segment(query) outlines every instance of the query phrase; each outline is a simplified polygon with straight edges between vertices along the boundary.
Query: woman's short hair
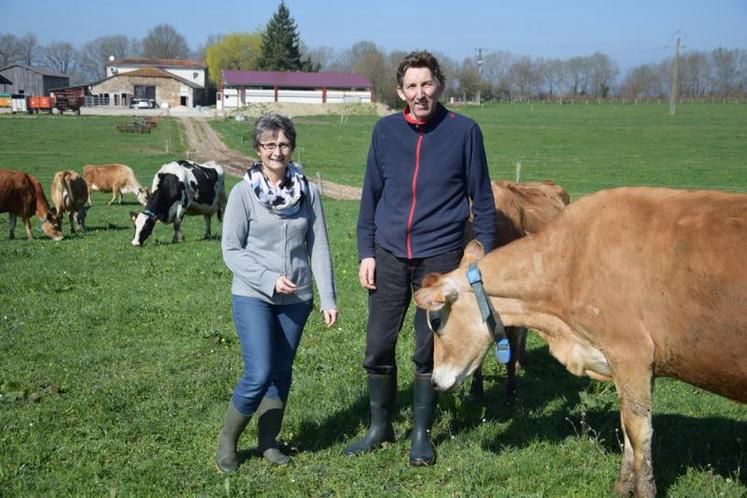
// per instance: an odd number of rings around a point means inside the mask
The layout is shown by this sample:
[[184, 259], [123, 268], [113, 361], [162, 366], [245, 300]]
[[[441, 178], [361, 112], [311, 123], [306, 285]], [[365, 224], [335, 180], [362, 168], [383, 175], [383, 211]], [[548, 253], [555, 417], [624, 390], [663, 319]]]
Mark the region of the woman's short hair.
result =
[[260, 146], [260, 137], [268, 133], [276, 137], [278, 132], [282, 131], [290, 141], [291, 148], [295, 150], [296, 142], [296, 132], [292, 121], [289, 117], [276, 113], [267, 113], [260, 116], [255, 122], [252, 134], [253, 147], [256, 149]]
[[397, 84], [400, 88], [403, 83], [403, 77], [408, 68], [429, 68], [433, 76], [438, 82], [441, 88], [445, 88], [445, 78], [441, 70], [438, 60], [429, 51], [412, 51], [402, 60], [397, 71]]

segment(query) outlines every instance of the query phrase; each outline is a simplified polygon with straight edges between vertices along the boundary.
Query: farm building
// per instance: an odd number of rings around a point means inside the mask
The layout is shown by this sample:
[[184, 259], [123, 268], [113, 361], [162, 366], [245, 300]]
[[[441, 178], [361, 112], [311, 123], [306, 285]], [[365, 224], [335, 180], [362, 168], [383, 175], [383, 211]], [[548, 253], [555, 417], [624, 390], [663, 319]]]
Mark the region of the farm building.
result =
[[203, 85], [156, 67], [143, 67], [132, 71], [118, 72], [89, 86], [91, 94], [100, 97], [102, 102], [117, 106], [127, 106], [131, 104], [133, 99], [140, 99], [153, 100], [158, 107], [173, 107], [182, 106], [193, 107], [202, 103], [204, 98], [205, 90]]
[[1, 75], [0, 76], [0, 89], [1, 87], [3, 93], [9, 93], [10, 86], [13, 84], [12, 81]]
[[205, 88], [207, 83], [206, 72], [207, 66], [197, 61], [177, 59], [158, 59], [136, 58], [124, 58], [126, 59], [114, 60], [106, 65], [106, 76], [109, 77], [146, 68], [157, 68], [163, 70], [176, 76]]
[[218, 88], [217, 108], [229, 110], [247, 106], [255, 103], [274, 102], [309, 103], [315, 104], [334, 103], [371, 103], [372, 84], [366, 77], [358, 74], [333, 72], [287, 72], [223, 70]]
[[6, 86], [5, 92], [16, 94], [22, 94], [28, 96], [48, 96], [51, 89], [67, 86], [69, 85], [69, 77], [50, 68], [28, 66], [20, 64], [13, 64], [3, 67], [0, 71], [0, 76], [14, 82]]

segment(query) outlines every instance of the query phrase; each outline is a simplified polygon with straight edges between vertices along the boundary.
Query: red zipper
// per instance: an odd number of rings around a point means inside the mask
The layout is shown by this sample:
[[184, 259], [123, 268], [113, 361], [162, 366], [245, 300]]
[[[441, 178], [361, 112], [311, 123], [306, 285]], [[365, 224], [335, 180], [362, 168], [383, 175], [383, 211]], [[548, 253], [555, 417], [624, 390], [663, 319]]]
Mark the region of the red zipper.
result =
[[412, 259], [411, 234], [412, 224], [416, 202], [416, 189], [417, 179], [420, 163], [420, 151], [423, 138], [423, 132], [420, 131], [416, 149], [416, 157], [415, 168], [412, 180], [412, 202], [408, 219], [406, 242], [408, 259]]

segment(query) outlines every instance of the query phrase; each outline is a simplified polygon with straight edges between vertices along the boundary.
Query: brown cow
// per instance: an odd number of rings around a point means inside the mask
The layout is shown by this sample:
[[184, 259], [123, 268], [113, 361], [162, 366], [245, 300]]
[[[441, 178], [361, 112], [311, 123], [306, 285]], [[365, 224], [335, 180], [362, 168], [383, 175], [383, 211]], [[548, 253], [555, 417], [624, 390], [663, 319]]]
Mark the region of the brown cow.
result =
[[85, 219], [87, 211], [90, 207], [88, 190], [88, 186], [84, 178], [79, 175], [74, 171], [70, 170], [58, 171], [54, 176], [51, 188], [51, 196], [59, 214], [62, 217], [66, 211], [68, 214], [72, 232], [75, 232], [76, 226], [80, 231], [85, 231]]
[[469, 245], [459, 269], [445, 275], [431, 274], [424, 279], [422, 289], [414, 295], [417, 305], [441, 316], [442, 325], [435, 337], [433, 383], [441, 390], [451, 389], [477, 368], [493, 341], [479, 314], [475, 295], [464, 275], [468, 264], [478, 260], [485, 291], [505, 325], [532, 327], [549, 345], [550, 353], [572, 373], [614, 382], [618, 393], [625, 451], [614, 491], [648, 497], [656, 494], [651, 452], [652, 434], [651, 394], [655, 376], [672, 377], [743, 403], [747, 398], [747, 195], [707, 191], [683, 191], [657, 188], [625, 188], [597, 192], [570, 205], [543, 230], [494, 251], [483, 258], [479, 243]]
[[39, 181], [36, 177], [19, 171], [0, 169], [0, 213], [9, 212], [9, 237], [12, 241], [15, 237], [14, 232], [18, 215], [23, 221], [29, 240], [33, 239], [30, 218], [34, 215], [40, 219], [43, 232], [52, 239], [60, 241], [63, 237], [61, 230], [61, 217], [55, 210], [50, 208], [42, 187]]
[[[568, 193], [552, 181], [517, 183], [505, 180], [496, 180], [491, 183], [496, 209], [496, 247], [500, 247], [520, 238], [538, 231], [561, 212], [570, 201]], [[527, 329], [520, 327], [508, 327], [507, 334], [513, 353], [507, 366], [507, 376], [505, 400], [508, 405], [514, 404], [517, 393], [515, 376], [517, 362], [523, 366], [527, 365], [525, 356]], [[469, 396], [472, 401], [481, 401], [484, 393], [482, 369], [478, 368], [473, 375]], [[470, 223], [465, 239], [472, 239]]]
[[104, 192], [112, 192], [113, 196], [107, 205], [110, 206], [116, 199], [120, 205], [123, 193], [132, 193], [136, 195], [140, 203], [145, 206], [147, 202], [149, 193], [147, 188], [142, 187], [131, 168], [122, 164], [106, 164], [104, 165], [85, 165], [83, 168], [83, 175], [88, 185], [89, 201], [90, 203], [90, 194], [92, 190]]

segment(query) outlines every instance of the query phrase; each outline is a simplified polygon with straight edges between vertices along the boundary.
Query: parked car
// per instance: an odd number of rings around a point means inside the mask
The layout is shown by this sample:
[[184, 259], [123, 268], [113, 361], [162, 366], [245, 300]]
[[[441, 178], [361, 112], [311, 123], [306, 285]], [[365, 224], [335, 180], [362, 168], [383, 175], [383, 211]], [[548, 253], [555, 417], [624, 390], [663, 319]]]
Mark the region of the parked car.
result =
[[147, 109], [152, 108], [156, 108], [156, 102], [152, 99], [133, 99], [130, 106], [132, 108]]

